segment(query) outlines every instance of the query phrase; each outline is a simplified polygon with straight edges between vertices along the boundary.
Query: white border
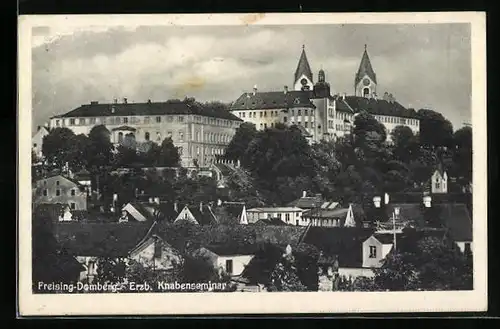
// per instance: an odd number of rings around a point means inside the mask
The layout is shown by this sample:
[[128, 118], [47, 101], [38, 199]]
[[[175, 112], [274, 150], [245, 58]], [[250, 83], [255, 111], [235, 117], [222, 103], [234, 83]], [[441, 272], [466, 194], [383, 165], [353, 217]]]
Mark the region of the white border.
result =
[[[19, 169], [19, 312], [20, 316], [37, 315], [162, 315], [195, 314], [308, 313], [439, 312], [487, 311], [487, 168], [486, 97], [486, 14], [481, 12], [461, 12], [435, 13], [363, 13], [335, 14], [331, 13], [269, 14], [155, 15], [115, 15], [19, 16], [19, 113], [19, 151], [18, 155]], [[31, 27], [40, 26], [60, 27], [65, 30], [83, 28], [91, 26], [190, 25], [232, 25], [253, 24], [257, 25], [312, 24], [388, 24], [471, 23], [472, 79], [473, 170], [473, 216], [474, 290], [463, 292], [380, 292], [375, 293], [353, 292], [257, 293], [128, 294], [34, 295], [31, 291], [31, 151]]]

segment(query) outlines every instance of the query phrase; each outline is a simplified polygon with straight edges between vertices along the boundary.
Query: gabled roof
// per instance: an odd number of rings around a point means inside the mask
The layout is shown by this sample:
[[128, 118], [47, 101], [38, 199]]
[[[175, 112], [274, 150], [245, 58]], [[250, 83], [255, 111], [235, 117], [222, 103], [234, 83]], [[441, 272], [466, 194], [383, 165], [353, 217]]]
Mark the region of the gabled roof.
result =
[[366, 75], [376, 83], [377, 83], [376, 75], [371, 64], [367, 51], [366, 46], [362, 56], [361, 62], [355, 77], [355, 85], [356, 87], [361, 80], [365, 75]]
[[308, 212], [309, 213], [303, 215], [303, 217], [311, 217], [318, 218], [322, 219], [333, 218], [345, 219], [348, 212], [349, 208], [327, 209], [321, 209], [321, 208], [317, 210], [312, 210]]
[[188, 208], [198, 223], [198, 224], [203, 225], [212, 225], [217, 223], [217, 219], [209, 206], [205, 205], [203, 205], [201, 211], [199, 206], [189, 206]]
[[302, 242], [308, 244], [313, 245], [319, 249], [326, 256], [338, 256], [339, 266], [344, 267], [361, 267], [363, 259], [362, 254], [362, 243], [374, 233], [374, 229], [356, 228], [336, 228], [314, 227], [309, 227]]
[[294, 82], [295, 82], [303, 75], [305, 75], [312, 83], [313, 79], [313, 75], [306, 55], [305, 48], [303, 47], [296, 70], [294, 76]]
[[255, 95], [252, 93], [244, 93], [231, 105], [231, 110], [275, 109], [298, 108], [315, 108], [311, 101], [312, 95], [312, 91], [289, 91], [285, 93], [284, 91], [270, 91], [268, 92], [256, 92]]
[[157, 209], [157, 205], [153, 205], [145, 203], [137, 202], [130, 202], [129, 204], [133, 207], [148, 220], [150, 221], [154, 221], [155, 220], [154, 211], [156, 207]]
[[98, 103], [84, 104], [77, 108], [64, 114], [55, 117], [91, 117], [114, 116], [119, 116], [172, 115], [185, 115], [190, 114], [217, 118], [238, 121], [243, 121], [223, 108], [215, 107], [200, 106], [195, 104], [191, 104], [178, 100], [171, 100], [166, 102], [129, 103], [119, 103], [115, 104], [107, 103]]
[[378, 234], [377, 233], [372, 236], [375, 238], [380, 242], [383, 244], [393, 244], [394, 240], [392, 239], [394, 238], [393, 234], [388, 234], [386, 233]]
[[67, 222], [65, 223], [56, 223], [55, 232], [56, 239], [62, 248], [66, 250], [68, 254], [76, 256], [115, 257], [126, 257], [131, 250], [145, 237], [151, 225], [148, 223], [133, 222], [125, 223], [89, 223]]
[[346, 96], [345, 99], [346, 103], [356, 112], [365, 111], [373, 115], [395, 116], [400, 117], [418, 119], [417, 114], [414, 109], [408, 109], [396, 101], [392, 102], [386, 100], [373, 98], [369, 98], [357, 96]]

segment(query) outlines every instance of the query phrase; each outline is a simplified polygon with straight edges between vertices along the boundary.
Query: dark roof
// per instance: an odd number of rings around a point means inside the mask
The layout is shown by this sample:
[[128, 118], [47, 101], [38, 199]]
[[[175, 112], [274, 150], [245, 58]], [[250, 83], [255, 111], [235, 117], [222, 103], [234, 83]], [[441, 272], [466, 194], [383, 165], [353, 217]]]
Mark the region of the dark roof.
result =
[[251, 255], [256, 253], [259, 249], [261, 245], [255, 244], [247, 244], [229, 243], [224, 244], [212, 244], [204, 247], [207, 249], [218, 255], [222, 256], [233, 255]]
[[349, 208], [340, 208], [340, 207], [336, 209], [321, 209], [311, 211], [306, 214], [303, 215], [303, 217], [327, 218], [336, 218], [345, 219], [348, 212]]
[[374, 233], [374, 229], [356, 228], [336, 228], [314, 227], [309, 227], [302, 242], [317, 247], [326, 256], [338, 256], [339, 266], [344, 267], [362, 267], [362, 243]]
[[305, 209], [309, 209], [317, 207], [321, 205], [322, 203], [322, 197], [320, 196], [310, 196], [312, 197], [305, 196], [307, 197], [302, 197], [291, 202], [286, 205], [300, 208]]
[[390, 102], [386, 100], [381, 99], [369, 98], [357, 96], [346, 96], [345, 100], [349, 105], [355, 112], [359, 112], [363, 110], [373, 115], [381, 115], [402, 117], [418, 119], [417, 113], [412, 109], [407, 109], [402, 105], [396, 101]]
[[355, 86], [359, 85], [358, 84], [365, 75], [368, 75], [376, 84], [377, 82], [376, 75], [371, 64], [366, 48], [365, 49], [362, 56], [362, 57], [359, 68], [355, 77]]
[[303, 73], [306, 77], [308, 77], [311, 82], [313, 81], [313, 76], [306, 54], [305, 50], [303, 47], [301, 54], [296, 70], [294, 76], [294, 81], [297, 81]]
[[76, 256], [115, 257], [126, 257], [131, 250], [145, 237], [151, 225], [150, 224], [133, 222], [125, 223], [89, 223], [67, 222], [65, 223], [59, 223], [55, 224], [55, 235], [57, 240], [60, 245], [68, 254]]
[[285, 93], [284, 91], [271, 91], [269, 92], [256, 92], [255, 95], [252, 93], [243, 93], [232, 105], [230, 110], [240, 110], [263, 109], [278, 109], [303, 107], [315, 108], [311, 101], [312, 95], [312, 91], [289, 91]]
[[236, 121], [243, 121], [223, 108], [215, 107], [201, 106], [181, 101], [172, 100], [164, 102], [130, 103], [119, 103], [115, 104], [107, 103], [100, 104], [98, 103], [84, 104], [77, 108], [64, 114], [56, 117], [89, 117], [114, 116], [163, 115], [190, 114], [231, 120]]
[[333, 99], [336, 103], [336, 111], [352, 113], [354, 113], [354, 111], [348, 103], [341, 97], [335, 96], [337, 97], [332, 97]]
[[374, 237], [383, 244], [392, 244], [394, 240], [393, 239], [393, 234], [383, 233], [381, 234], [374, 234]]
[[205, 205], [202, 206], [202, 211], [200, 211], [200, 207], [198, 206], [190, 206], [188, 207], [190, 211], [198, 223], [198, 224], [203, 225], [212, 225], [217, 223], [217, 219], [214, 215], [209, 206]]
[[130, 202], [131, 207], [132, 206], [148, 220], [150, 221], [154, 221], [155, 219], [154, 215], [153, 213], [154, 209], [158, 207], [158, 205], [148, 204], [150, 203], [134, 202]]
[[63, 174], [59, 173], [44, 177], [39, 180], [44, 180], [56, 177], [57, 176], [59, 176], [76, 185], [81, 189], [82, 189], [85, 187], [79, 183], [79, 182], [74, 179], [70, 178]]
[[121, 127], [113, 128], [112, 131], [123, 130], [132, 131], [136, 131], [136, 129], [132, 127], [128, 126], [119, 126]]

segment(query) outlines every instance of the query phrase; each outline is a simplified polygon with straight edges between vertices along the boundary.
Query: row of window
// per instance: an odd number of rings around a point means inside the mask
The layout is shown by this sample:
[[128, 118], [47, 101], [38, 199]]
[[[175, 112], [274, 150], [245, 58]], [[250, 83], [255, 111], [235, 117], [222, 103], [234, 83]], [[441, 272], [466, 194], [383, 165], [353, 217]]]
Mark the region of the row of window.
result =
[[[81, 126], [101, 124], [117, 125], [122, 124], [139, 124], [143, 123], [145, 124], [166, 122], [171, 123], [175, 121], [182, 123], [186, 121], [186, 116], [182, 115], [174, 116], [159, 116], [151, 117], [147, 116], [141, 117], [102, 117], [80, 118], [58, 119], [55, 120], [55, 126], [58, 127], [69, 125], [70, 126]], [[194, 116], [194, 122], [230, 127], [239, 125], [237, 123], [230, 120], [213, 118], [210, 117]]]
[[[49, 196], [49, 192], [48, 189], [44, 189], [40, 191], [40, 195], [42, 195], [46, 197]], [[61, 189], [56, 189], [55, 194], [55, 196], [61, 196], [62, 194], [62, 193]], [[69, 192], [70, 197], [71, 196], [75, 196], [76, 195], [76, 191], [75, 189], [71, 189]]]
[[[212, 133], [204, 133], [204, 142], [225, 144], [229, 143], [232, 137], [228, 134]], [[184, 132], [179, 130], [177, 137], [177, 142], [185, 142], [184, 136]], [[122, 143], [124, 139], [124, 133], [119, 131], [118, 136], [118, 143]], [[157, 131], [156, 136], [156, 140], [159, 144], [163, 141], [161, 133]], [[147, 141], [151, 140], [150, 132], [145, 131], [144, 135], [144, 139]], [[200, 137], [200, 132], [195, 132], [195, 142], [201, 142]], [[167, 132], [166, 138], [173, 138], [172, 132]], [[136, 137], [132, 134], [134, 138]]]
[[204, 147], [196, 146], [196, 155], [199, 156], [200, 154], [209, 155], [223, 155], [224, 153], [224, 148], [208, 147]]
[[294, 116], [296, 115], [294, 114], [297, 113], [297, 116], [303, 116], [301, 115], [308, 116], [314, 116], [314, 110], [312, 109], [304, 109], [303, 111], [300, 109], [299, 108], [296, 113], [293, 108], [291, 111], [291, 115]]
[[375, 115], [375, 117], [379, 122], [384, 123], [388, 123], [406, 125], [412, 125], [416, 126], [419, 124], [419, 120], [415, 119], [404, 118]]
[[[279, 115], [277, 110], [273, 110], [267, 111], [269, 110], [262, 110], [264, 111], [248, 112], [248, 118], [255, 118], [257, 117], [257, 113], [259, 113], [260, 117], [260, 118], [267, 117], [269, 112], [269, 116], [272, 117], [278, 117]], [[243, 111], [244, 112], [239, 112], [239, 117], [241, 118], [245, 118], [247, 117], [247, 113]]]
[[336, 118], [340, 120], [346, 120], [344, 119], [351, 120], [352, 118], [352, 114], [348, 113], [340, 112], [336, 112]]

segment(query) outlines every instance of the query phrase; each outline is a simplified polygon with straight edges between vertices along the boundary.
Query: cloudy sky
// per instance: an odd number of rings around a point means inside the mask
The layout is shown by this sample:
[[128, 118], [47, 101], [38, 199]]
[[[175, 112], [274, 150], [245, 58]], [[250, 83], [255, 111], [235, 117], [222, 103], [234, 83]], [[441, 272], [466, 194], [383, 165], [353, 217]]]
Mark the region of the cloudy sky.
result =
[[318, 69], [323, 68], [334, 93], [353, 93], [354, 76], [366, 43], [378, 81], [378, 93], [391, 92], [402, 105], [417, 109], [430, 108], [440, 112], [453, 123], [455, 130], [471, 120], [471, 56], [470, 29], [468, 24], [422, 24], [418, 25], [338, 25], [252, 26], [197, 27], [145, 26], [137, 28], [93, 27], [83, 30], [57, 30], [47, 27], [37, 27], [32, 29], [32, 80], [34, 126], [42, 124], [52, 115], [64, 113], [90, 101], [111, 102], [115, 98], [128, 98], [129, 102], [162, 101], [172, 98], [183, 98], [187, 95], [202, 101], [217, 100], [229, 102], [238, 98], [241, 93], [251, 91], [255, 84], [259, 90], [281, 90], [285, 84], [291, 86], [303, 43], [316, 81]]

